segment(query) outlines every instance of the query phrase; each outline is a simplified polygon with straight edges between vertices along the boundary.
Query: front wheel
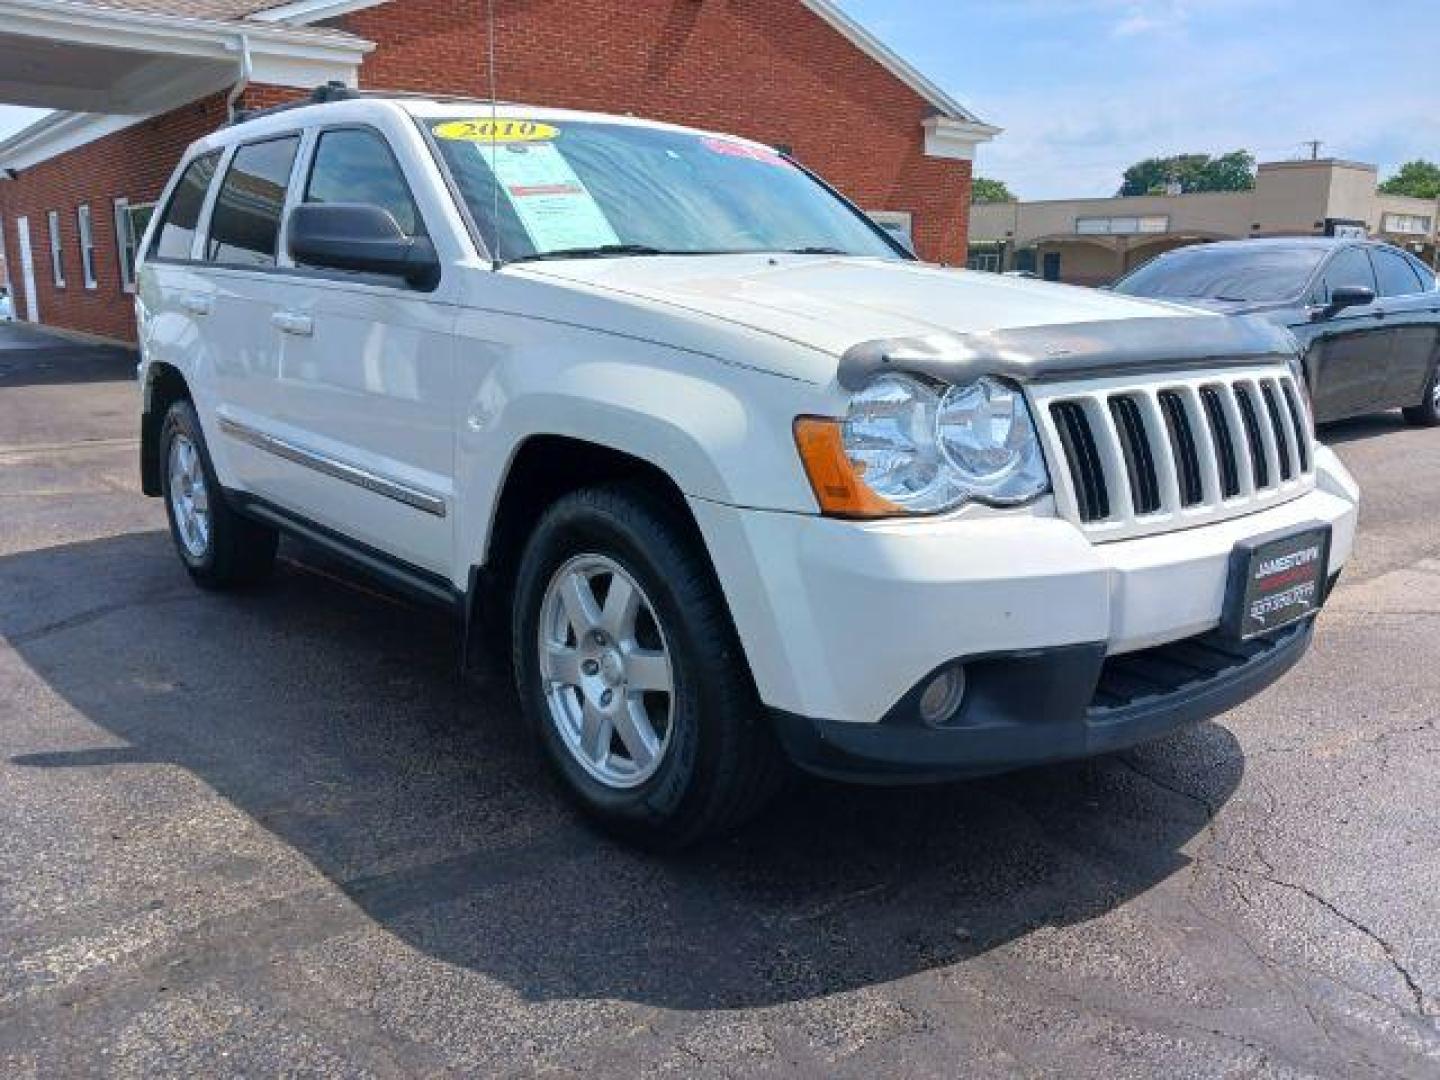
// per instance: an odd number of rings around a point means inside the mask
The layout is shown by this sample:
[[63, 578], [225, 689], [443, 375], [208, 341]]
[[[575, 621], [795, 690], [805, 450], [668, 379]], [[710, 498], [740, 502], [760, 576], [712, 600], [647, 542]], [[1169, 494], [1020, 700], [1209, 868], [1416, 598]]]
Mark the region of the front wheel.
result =
[[762, 716], [746, 663], [717, 582], [705, 556], [674, 508], [640, 488], [617, 486], [584, 490], [561, 499], [543, 516], [526, 549], [517, 577], [513, 618], [513, 663], [522, 707], [571, 795], [599, 822], [640, 841], [671, 849], [734, 827], [756, 812], [777, 787], [783, 768], [773, 734]]
[[1402, 410], [1405, 420], [1412, 425], [1427, 427], [1440, 426], [1440, 362], [1437, 362], [1431, 374], [1430, 382], [1427, 386], [1424, 401], [1419, 405]]

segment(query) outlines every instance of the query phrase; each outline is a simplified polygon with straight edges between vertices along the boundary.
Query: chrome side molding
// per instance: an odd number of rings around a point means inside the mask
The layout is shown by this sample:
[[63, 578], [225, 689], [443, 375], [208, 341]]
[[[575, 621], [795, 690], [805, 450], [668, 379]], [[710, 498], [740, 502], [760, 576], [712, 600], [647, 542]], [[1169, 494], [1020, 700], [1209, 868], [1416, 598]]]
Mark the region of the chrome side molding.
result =
[[442, 519], [447, 516], [447, 504], [441, 496], [409, 486], [254, 428], [222, 415], [219, 419], [220, 428], [225, 434], [294, 463], [351, 484]]

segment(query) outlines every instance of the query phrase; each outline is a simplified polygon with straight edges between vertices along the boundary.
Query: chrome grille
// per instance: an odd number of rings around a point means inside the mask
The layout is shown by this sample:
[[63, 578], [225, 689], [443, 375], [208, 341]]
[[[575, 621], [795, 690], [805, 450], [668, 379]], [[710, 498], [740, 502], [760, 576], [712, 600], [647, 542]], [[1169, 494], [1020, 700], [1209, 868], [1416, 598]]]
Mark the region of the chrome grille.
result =
[[1050, 460], [1058, 508], [1097, 541], [1147, 535], [1238, 516], [1302, 495], [1314, 487], [1312, 434], [1303, 396], [1289, 372], [1271, 368], [1257, 371], [1152, 376], [1075, 385], [1035, 385], [1031, 390]]

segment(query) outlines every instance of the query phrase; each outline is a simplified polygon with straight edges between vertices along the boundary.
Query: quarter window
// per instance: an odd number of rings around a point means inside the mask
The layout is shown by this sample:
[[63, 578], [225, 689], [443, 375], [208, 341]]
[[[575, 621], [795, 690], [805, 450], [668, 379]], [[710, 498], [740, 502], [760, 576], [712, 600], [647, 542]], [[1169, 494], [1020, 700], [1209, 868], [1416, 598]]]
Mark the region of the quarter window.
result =
[[187, 259], [191, 258], [192, 244], [209, 185], [215, 174], [220, 155], [219, 151], [213, 151], [196, 159], [188, 165], [172, 195], [153, 243], [152, 254], [160, 258]]
[[304, 199], [309, 203], [347, 202], [372, 204], [389, 211], [403, 232], [410, 237], [424, 232], [412, 194], [400, 168], [383, 137], [372, 131], [361, 129], [337, 129], [323, 133], [316, 148]]
[[49, 211], [47, 215], [53, 283], [58, 289], [66, 286], [63, 264], [63, 243], [60, 230], [60, 214], [56, 211]]
[[299, 142], [294, 136], [244, 146], [235, 153], [219, 192], [211, 220], [206, 256], [209, 261], [251, 267], [275, 266], [279, 233], [287, 185]]
[[1347, 286], [1357, 286], [1377, 290], [1375, 274], [1363, 249], [1351, 247], [1340, 251], [1324, 269], [1319, 287], [1317, 301], [1319, 305], [1329, 304], [1334, 289]]
[[1379, 284], [1379, 295], [1387, 297], [1396, 297], [1416, 294], [1422, 291], [1422, 284], [1403, 255], [1383, 248], [1374, 248], [1369, 252], [1374, 263]]

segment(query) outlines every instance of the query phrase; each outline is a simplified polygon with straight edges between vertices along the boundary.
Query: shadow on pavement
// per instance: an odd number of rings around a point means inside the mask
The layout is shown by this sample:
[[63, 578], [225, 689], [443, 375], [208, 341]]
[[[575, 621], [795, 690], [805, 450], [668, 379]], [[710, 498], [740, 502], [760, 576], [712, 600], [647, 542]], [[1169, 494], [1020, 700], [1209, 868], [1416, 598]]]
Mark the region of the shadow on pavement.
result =
[[134, 350], [118, 345], [79, 343], [44, 330], [17, 323], [0, 323], [0, 388], [35, 385], [50, 385], [126, 381], [134, 381], [138, 356]]
[[1319, 441], [1328, 445], [1340, 445], [1412, 429], [1397, 409], [1319, 425], [1316, 432]]
[[33, 752], [14, 759], [24, 768], [106, 769], [121, 763], [173, 763], [193, 773], [305, 857], [385, 930], [419, 950], [502, 981], [530, 1000], [614, 997], [675, 1009], [738, 1008], [801, 1000], [884, 982], [987, 951], [1040, 926], [1085, 921], [1138, 895], [1189, 864], [1181, 851], [1236, 789], [1244, 767], [1239, 745], [1226, 729], [1209, 723], [1123, 758], [1051, 768], [945, 788], [874, 790], [801, 782], [745, 834], [672, 860], [643, 856], [595, 835], [566, 809], [501, 684], [466, 684], [457, 677], [454, 626], [444, 618], [288, 560], [266, 589], [217, 598], [190, 586], [162, 533], [150, 531], [0, 558], [0, 630], [39, 678], [124, 746]]

